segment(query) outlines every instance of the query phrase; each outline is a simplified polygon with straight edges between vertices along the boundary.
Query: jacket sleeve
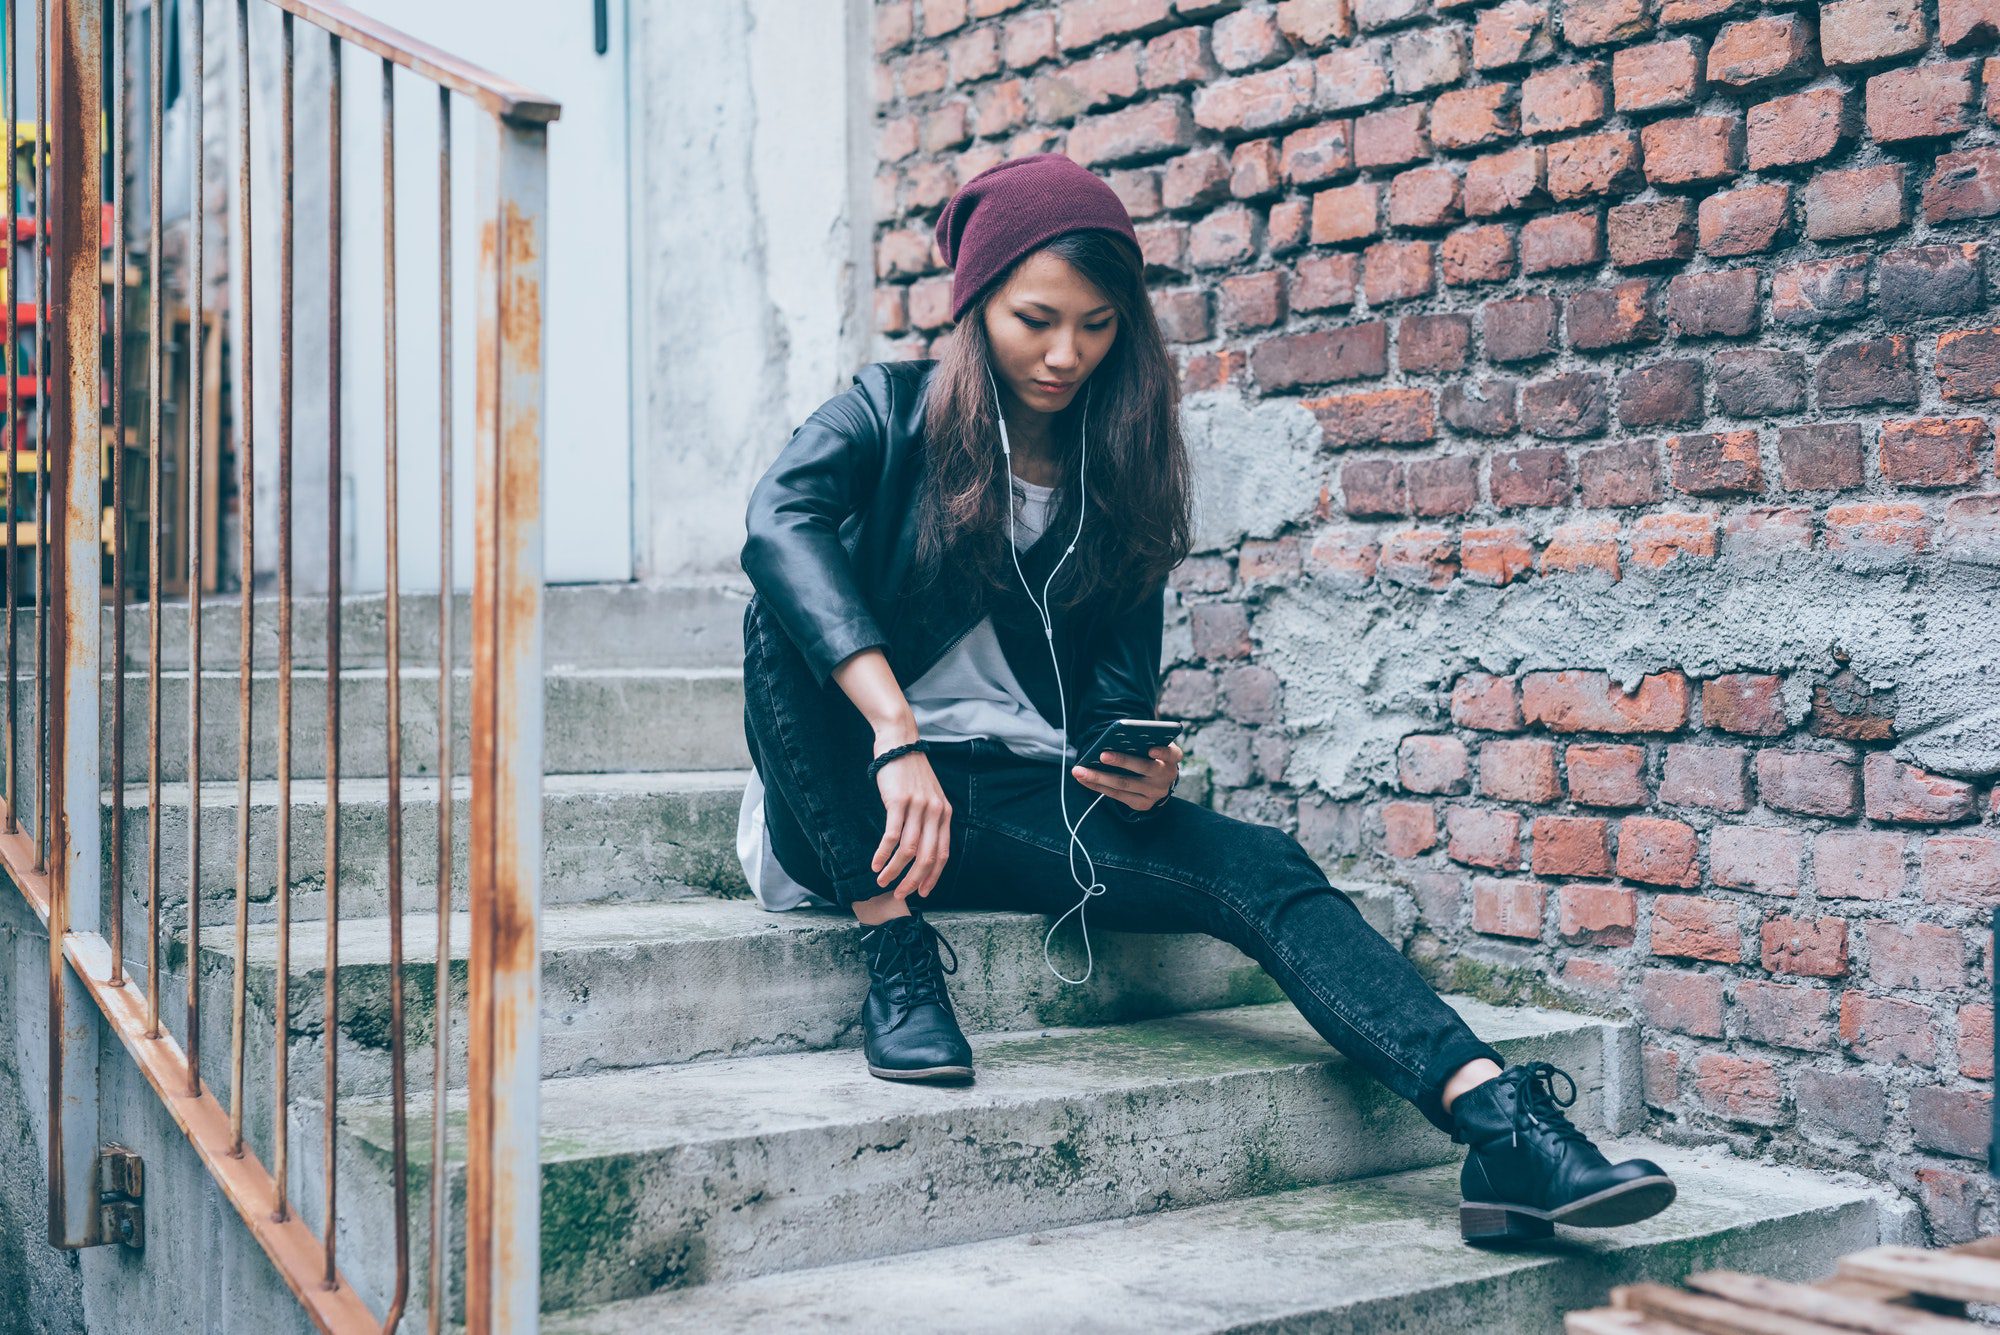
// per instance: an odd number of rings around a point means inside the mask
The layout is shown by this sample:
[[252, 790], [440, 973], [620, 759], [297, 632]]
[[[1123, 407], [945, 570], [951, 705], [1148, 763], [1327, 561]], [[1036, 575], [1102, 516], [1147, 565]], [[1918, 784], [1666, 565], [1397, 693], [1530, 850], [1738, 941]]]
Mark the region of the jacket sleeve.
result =
[[841, 525], [871, 501], [885, 451], [887, 376], [877, 363], [858, 372], [852, 385], [817, 408], [802, 422], [751, 491], [745, 516], [746, 538], [739, 557], [744, 571], [802, 653], [821, 687], [836, 667], [859, 650], [890, 643], [856, 580], [849, 552], [840, 539]]
[[[1074, 716], [1079, 721], [1070, 738], [1079, 753], [1107, 723], [1123, 717], [1150, 718], [1157, 716], [1164, 623], [1164, 600], [1167, 582], [1162, 576], [1132, 608], [1107, 618], [1102, 625], [1091, 673]], [[1140, 823], [1156, 819], [1167, 809], [1166, 799], [1146, 811], [1136, 811], [1122, 801], [1111, 801], [1112, 813], [1129, 823]]]

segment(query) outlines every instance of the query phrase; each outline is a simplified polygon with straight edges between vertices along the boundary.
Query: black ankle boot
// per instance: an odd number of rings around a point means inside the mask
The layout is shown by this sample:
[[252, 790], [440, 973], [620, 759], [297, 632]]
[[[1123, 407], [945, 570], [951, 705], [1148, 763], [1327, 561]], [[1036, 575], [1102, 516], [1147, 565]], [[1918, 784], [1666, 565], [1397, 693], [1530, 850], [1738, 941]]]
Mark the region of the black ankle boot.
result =
[[[1451, 1108], [1454, 1141], [1471, 1146], [1462, 1170], [1461, 1232], [1466, 1241], [1482, 1245], [1550, 1237], [1554, 1223], [1583, 1227], [1617, 1226], [1647, 1218], [1672, 1203], [1677, 1189], [1664, 1170], [1649, 1160], [1634, 1158], [1613, 1165], [1561, 1110], [1575, 1102], [1577, 1088], [1569, 1075], [1547, 1061], [1510, 1065], [1500, 1075], [1456, 1097]], [[1551, 1079], [1559, 1075], [1570, 1086], [1567, 1098], [1556, 1097]]]
[[[872, 981], [861, 1014], [869, 1073], [883, 1078], [905, 1080], [954, 1080], [972, 1077], [971, 1050], [957, 1022], [943, 980], [943, 974], [957, 972], [956, 953], [931, 924], [914, 912], [863, 928], [862, 943]], [[943, 969], [938, 959], [937, 945], [951, 953], [951, 968]]]

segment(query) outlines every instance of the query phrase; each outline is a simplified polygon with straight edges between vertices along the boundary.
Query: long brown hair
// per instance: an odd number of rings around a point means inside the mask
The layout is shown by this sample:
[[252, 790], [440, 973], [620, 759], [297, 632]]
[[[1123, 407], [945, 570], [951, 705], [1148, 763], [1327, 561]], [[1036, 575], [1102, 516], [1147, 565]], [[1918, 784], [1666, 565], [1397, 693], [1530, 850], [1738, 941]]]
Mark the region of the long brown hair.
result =
[[[1047, 527], [1059, 535], [1076, 532], [1078, 503], [1088, 503], [1080, 537], [1049, 590], [1050, 609], [1096, 603], [1106, 612], [1125, 609], [1188, 555], [1193, 539], [1191, 468], [1179, 423], [1179, 381], [1143, 284], [1142, 260], [1126, 239], [1104, 231], [1080, 230], [1061, 234], [1040, 248], [1068, 262], [1115, 307], [1119, 328], [1112, 346], [1085, 384], [1051, 424], [1051, 448], [1057, 467], [1055, 506]], [[992, 594], [1009, 594], [1020, 585], [1009, 543], [1011, 488], [993, 392], [984, 313], [1025, 255], [975, 300], [942, 343], [926, 389], [924, 416], [928, 467], [920, 492], [913, 592], [927, 588], [947, 564], [965, 569]], [[1077, 485], [1085, 411], [1089, 427], [1087, 470]]]

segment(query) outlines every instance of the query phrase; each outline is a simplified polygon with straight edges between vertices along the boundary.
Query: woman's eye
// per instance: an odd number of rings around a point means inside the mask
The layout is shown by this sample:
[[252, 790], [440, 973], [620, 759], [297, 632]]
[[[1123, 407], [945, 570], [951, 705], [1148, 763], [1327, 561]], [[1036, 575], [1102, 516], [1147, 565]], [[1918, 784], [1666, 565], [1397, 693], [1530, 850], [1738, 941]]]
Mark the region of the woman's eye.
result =
[[[1031, 328], [1039, 329], [1046, 327], [1047, 322], [1034, 319], [1020, 314], [1020, 319]], [[1085, 326], [1085, 328], [1093, 332], [1099, 332], [1109, 327], [1112, 321], [1107, 320], [1098, 324]]]

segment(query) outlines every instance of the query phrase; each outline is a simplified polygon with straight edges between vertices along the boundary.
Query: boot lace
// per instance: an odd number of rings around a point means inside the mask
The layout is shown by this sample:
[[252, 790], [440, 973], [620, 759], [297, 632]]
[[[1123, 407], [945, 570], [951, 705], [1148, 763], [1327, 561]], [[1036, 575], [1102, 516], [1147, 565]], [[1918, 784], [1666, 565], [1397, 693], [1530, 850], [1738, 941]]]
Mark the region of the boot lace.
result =
[[[1562, 1110], [1574, 1104], [1578, 1088], [1570, 1074], [1548, 1061], [1538, 1060], [1525, 1064], [1525, 1073], [1517, 1087], [1519, 1092], [1513, 1117], [1513, 1145], [1518, 1146], [1520, 1134], [1538, 1124], [1562, 1140], [1573, 1140], [1587, 1145], [1591, 1143], [1587, 1134], [1573, 1124]], [[1568, 1096], [1560, 1096], [1555, 1092], [1554, 1079], [1558, 1075], [1568, 1087]]]
[[[906, 1008], [933, 1001], [952, 1013], [953, 1008], [941, 975], [957, 973], [958, 961], [954, 948], [930, 922], [913, 913], [904, 917], [892, 918], [875, 929], [876, 941], [873, 963], [876, 974], [889, 990], [890, 996]], [[952, 961], [949, 967], [941, 966], [936, 947], [941, 945]]]

